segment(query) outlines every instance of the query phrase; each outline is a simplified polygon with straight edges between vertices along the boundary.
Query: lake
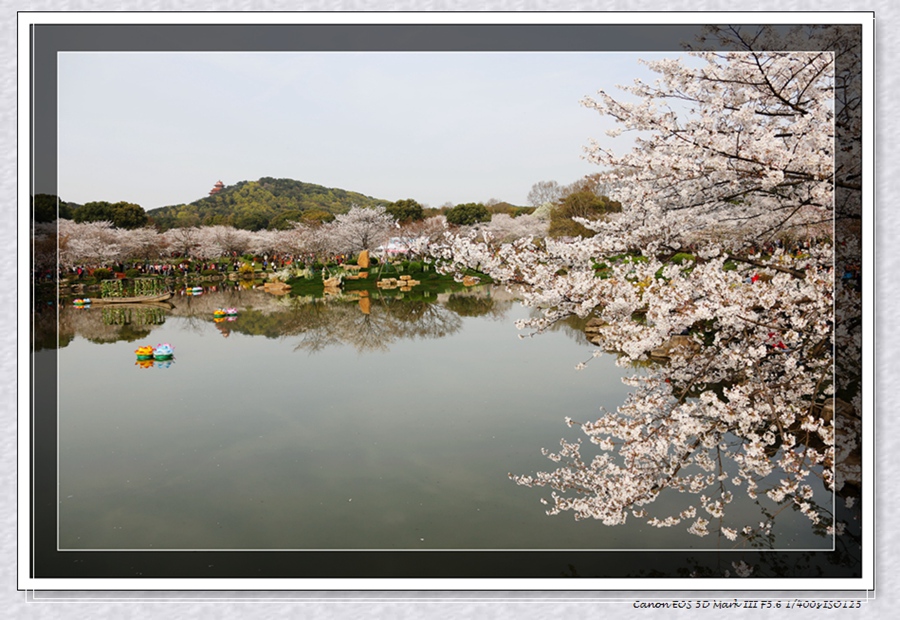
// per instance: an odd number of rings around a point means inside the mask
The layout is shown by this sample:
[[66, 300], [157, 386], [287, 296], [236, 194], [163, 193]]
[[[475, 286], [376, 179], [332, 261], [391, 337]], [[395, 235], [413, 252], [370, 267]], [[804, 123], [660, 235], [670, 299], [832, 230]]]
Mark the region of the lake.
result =
[[[376, 295], [364, 299], [350, 295], [322, 300], [274, 296], [257, 289], [228, 289], [174, 297], [172, 309], [59, 306], [59, 549], [269, 550], [356, 549], [372, 550], [641, 549], [730, 548], [731, 543], [715, 535], [697, 539], [681, 527], [658, 529], [635, 519], [614, 528], [595, 521], [576, 522], [570, 514], [549, 517], [539, 498], [549, 498], [550, 489], [518, 487], [508, 476], [554, 469], [540, 449], [557, 450], [561, 437], [573, 442], [583, 434], [563, 423], [566, 416], [582, 421], [596, 418], [600, 407], [613, 410], [629, 394], [621, 376], [634, 371], [617, 367], [613, 356], [603, 355], [578, 372], [575, 368], [595, 351], [576, 320], [533, 338], [520, 338], [514, 322], [533, 313], [505, 291], [485, 286], [416, 300]], [[775, 528], [780, 548], [830, 548], [831, 539], [814, 535], [805, 518], [786, 513]], [[172, 362], [136, 363], [136, 347], [169, 342], [176, 353]], [[239, 310], [235, 320], [214, 321], [213, 310], [230, 306]], [[685, 502], [677, 493], [658, 502]]]

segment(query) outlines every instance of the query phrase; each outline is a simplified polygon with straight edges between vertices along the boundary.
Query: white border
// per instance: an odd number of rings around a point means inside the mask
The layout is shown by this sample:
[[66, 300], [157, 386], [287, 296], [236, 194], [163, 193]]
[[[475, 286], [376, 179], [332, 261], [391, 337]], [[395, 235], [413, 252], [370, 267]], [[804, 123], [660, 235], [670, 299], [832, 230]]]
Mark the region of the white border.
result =
[[[339, 590], [375, 591], [380, 590], [575, 591], [617, 590], [692, 591], [721, 590], [744, 582], [752, 591], [823, 591], [873, 590], [875, 586], [874, 565], [874, 364], [875, 253], [874, 242], [874, 146], [864, 139], [863, 164], [863, 259], [868, 267], [863, 272], [863, 396], [863, 532], [862, 577], [858, 579], [752, 579], [742, 582], [720, 579], [586, 579], [571, 580], [549, 579], [202, 579], [36, 579], [29, 577], [31, 522], [31, 436], [31, 393], [20, 388], [18, 407], [18, 588], [36, 590], [134, 590]], [[20, 12], [17, 19], [19, 67], [30, 67], [29, 29], [32, 24], [240, 24], [640, 24], [657, 22], [672, 24], [718, 23], [745, 24], [805, 24], [826, 23], [862, 25], [863, 75], [863, 136], [874, 138], [874, 15], [862, 12], [796, 13], [531, 13], [527, 12], [441, 13], [312, 13], [183, 12], [79, 13]], [[30, 247], [30, 149], [31, 71], [18, 70], [18, 136], [28, 136], [18, 151], [18, 247]], [[17, 270], [18, 302], [18, 368], [31, 368], [30, 309], [30, 270]]]

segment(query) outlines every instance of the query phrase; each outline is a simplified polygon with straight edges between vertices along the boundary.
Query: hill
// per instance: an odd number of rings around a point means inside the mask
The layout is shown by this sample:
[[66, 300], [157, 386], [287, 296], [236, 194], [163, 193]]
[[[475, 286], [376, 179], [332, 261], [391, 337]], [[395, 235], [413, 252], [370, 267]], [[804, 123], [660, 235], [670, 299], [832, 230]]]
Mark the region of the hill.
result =
[[290, 221], [331, 219], [335, 214], [346, 213], [352, 206], [369, 207], [387, 204], [391, 201], [377, 199], [355, 192], [287, 179], [264, 177], [256, 181], [243, 181], [223, 188], [216, 193], [187, 204], [166, 206], [146, 212], [152, 222], [161, 230], [188, 225], [228, 225], [249, 230], [271, 229], [288, 227]]

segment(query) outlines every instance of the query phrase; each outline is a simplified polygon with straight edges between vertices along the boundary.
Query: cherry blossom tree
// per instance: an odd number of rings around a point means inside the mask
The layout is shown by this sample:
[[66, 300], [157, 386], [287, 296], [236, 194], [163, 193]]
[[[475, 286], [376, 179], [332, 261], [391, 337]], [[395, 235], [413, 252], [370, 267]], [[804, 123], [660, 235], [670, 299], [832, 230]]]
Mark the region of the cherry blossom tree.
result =
[[199, 227], [193, 244], [190, 250], [190, 257], [205, 261], [213, 260], [223, 255], [224, 251], [220, 243], [215, 229], [219, 227]]
[[273, 254], [278, 249], [280, 236], [277, 231], [267, 230], [261, 230], [251, 233], [247, 246], [247, 250], [256, 255], [261, 256], [267, 254]]
[[152, 227], [142, 227], [131, 229], [121, 229], [117, 230], [117, 236], [122, 246], [122, 253], [124, 258], [129, 259], [150, 259], [159, 257], [165, 246], [162, 236]]
[[[451, 269], [478, 268], [500, 281], [527, 284], [526, 302], [544, 309], [540, 317], [518, 323], [536, 334], [569, 314], [593, 318], [597, 355], [614, 351], [620, 365], [643, 367], [628, 381], [634, 390], [622, 407], [577, 424], [598, 454], [588, 459], [581, 440], [562, 440], [560, 451], [544, 453], [559, 466], [554, 471], [510, 476], [521, 485], [551, 487], [549, 515], [571, 510], [577, 519], [592, 518], [609, 525], [624, 523], [629, 515], [658, 527], [682, 526], [699, 537], [715, 532], [737, 545], [770, 533], [775, 515], [793, 506], [824, 532], [835, 531], [830, 498], [834, 489], [835, 433], [833, 240], [835, 89], [834, 56], [831, 52], [696, 52], [685, 58], [647, 63], [660, 77], [653, 85], [638, 81], [627, 89], [637, 102], [619, 100], [604, 91], [584, 104], [619, 121], [614, 134], [639, 131], [632, 150], [619, 154], [593, 143], [587, 157], [605, 169], [597, 178], [623, 206], [622, 213], [596, 222], [580, 221], [597, 234], [582, 240], [535, 243], [526, 237], [499, 247], [474, 235], [449, 237], [435, 252]], [[738, 492], [761, 504], [762, 520], [727, 510]], [[675, 513], [661, 511], [654, 502], [662, 496], [684, 498]]]
[[230, 255], [233, 253], [242, 254], [248, 249], [253, 233], [246, 230], [234, 228], [233, 226], [215, 225], [216, 226], [205, 227], [201, 230], [209, 237], [203, 242], [217, 247], [217, 252], [211, 258], [218, 256]]
[[293, 254], [305, 263], [310, 259], [324, 262], [329, 254], [333, 254], [332, 247], [331, 231], [330, 227], [324, 224], [309, 225], [301, 223], [295, 223], [291, 229], [281, 232], [280, 239], [280, 248]]
[[121, 233], [114, 228], [111, 222], [105, 221], [77, 223], [71, 220], [59, 219], [58, 224], [59, 248], [59, 259], [61, 266], [70, 267], [80, 264], [105, 265], [124, 258], [124, 250]]
[[445, 217], [441, 215], [436, 215], [422, 220], [414, 221], [402, 225], [399, 235], [404, 239], [404, 243], [407, 249], [407, 255], [411, 257], [421, 259], [428, 253], [431, 246], [441, 240], [449, 228]]
[[710, 27], [698, 38], [697, 45], [702, 48], [710, 46], [747, 51], [755, 49], [831, 50], [834, 56], [835, 70], [834, 101], [835, 158], [834, 167], [834, 238], [836, 250], [834, 260], [837, 276], [852, 275], [849, 284], [837, 287], [835, 301], [835, 327], [834, 331], [836, 399], [834, 408], [836, 428], [834, 465], [837, 491], [852, 501], [858, 497], [861, 480], [860, 466], [862, 401], [860, 370], [862, 366], [862, 299], [859, 278], [862, 261], [862, 246], [860, 222], [862, 217], [862, 53], [860, 29], [844, 26], [795, 26], [785, 33], [774, 27], [751, 29], [739, 27]]
[[334, 221], [326, 225], [328, 231], [332, 236], [334, 243], [334, 249], [338, 252], [354, 252], [366, 249], [371, 249], [383, 243], [397, 227], [397, 223], [386, 211], [385, 207], [381, 206], [370, 208], [364, 208], [353, 206], [348, 213], [337, 215]]
[[493, 215], [491, 221], [477, 226], [483, 237], [488, 238], [495, 243], [508, 243], [517, 239], [529, 237], [540, 238], [547, 236], [549, 227], [546, 221], [529, 214], [513, 217], [508, 214], [500, 213]]
[[166, 231], [162, 235], [166, 244], [174, 252], [183, 257], [195, 257], [200, 242], [202, 233], [200, 228], [195, 226], [185, 227], [173, 228]]

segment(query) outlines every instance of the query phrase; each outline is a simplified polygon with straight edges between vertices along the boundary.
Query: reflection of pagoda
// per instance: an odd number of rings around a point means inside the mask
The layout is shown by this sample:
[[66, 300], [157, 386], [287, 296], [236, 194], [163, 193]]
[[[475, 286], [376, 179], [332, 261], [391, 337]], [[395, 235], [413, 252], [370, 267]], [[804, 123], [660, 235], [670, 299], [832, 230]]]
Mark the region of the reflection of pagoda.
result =
[[213, 189], [210, 190], [209, 195], [214, 195], [218, 193], [224, 189], [224, 185], [222, 181], [220, 180], [214, 185]]

